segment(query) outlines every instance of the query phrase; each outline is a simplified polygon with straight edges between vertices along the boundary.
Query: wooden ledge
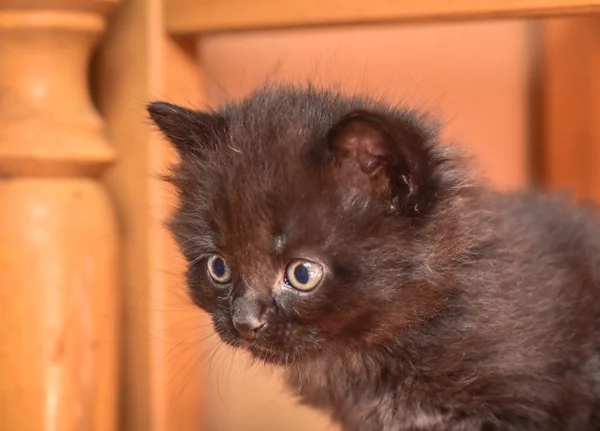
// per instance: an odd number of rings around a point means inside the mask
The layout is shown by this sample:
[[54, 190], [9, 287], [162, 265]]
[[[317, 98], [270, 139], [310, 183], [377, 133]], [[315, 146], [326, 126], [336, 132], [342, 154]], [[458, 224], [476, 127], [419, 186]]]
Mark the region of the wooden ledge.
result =
[[25, 11], [38, 10], [82, 12], [86, 12], [97, 13], [106, 15], [120, 0], [0, 0], [0, 9], [11, 10], [18, 10]]
[[230, 0], [170, 0], [165, 3], [166, 28], [172, 33], [177, 34], [270, 28], [393, 22], [504, 18], [532, 18], [544, 16], [600, 12], [600, 0], [419, 0]]
[[73, 30], [86, 30], [99, 32], [105, 30], [105, 20], [103, 16], [87, 12], [72, 12], [61, 10], [2, 10], [0, 7], [0, 27], [2, 30], [15, 29], [24, 29], [35, 30], [59, 28]]

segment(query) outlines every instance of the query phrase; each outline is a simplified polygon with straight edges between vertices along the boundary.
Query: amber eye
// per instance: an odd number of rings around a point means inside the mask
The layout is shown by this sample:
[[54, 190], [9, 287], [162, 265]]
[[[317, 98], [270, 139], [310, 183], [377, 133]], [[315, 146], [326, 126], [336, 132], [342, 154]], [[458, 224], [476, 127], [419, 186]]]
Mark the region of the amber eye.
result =
[[309, 291], [315, 288], [321, 280], [323, 276], [323, 269], [321, 265], [307, 260], [300, 259], [292, 262], [286, 267], [286, 282], [292, 287], [301, 291]]
[[231, 276], [229, 268], [225, 260], [221, 256], [217, 255], [213, 255], [208, 258], [207, 263], [207, 270], [209, 275], [216, 283], [223, 284], [228, 282], [231, 280]]

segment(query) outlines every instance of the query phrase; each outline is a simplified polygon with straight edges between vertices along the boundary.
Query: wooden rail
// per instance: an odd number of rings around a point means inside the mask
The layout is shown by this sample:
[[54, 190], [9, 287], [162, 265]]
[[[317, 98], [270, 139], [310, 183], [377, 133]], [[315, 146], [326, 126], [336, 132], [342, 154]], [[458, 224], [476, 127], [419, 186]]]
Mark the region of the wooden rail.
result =
[[180, 0], [169, 0], [165, 5], [165, 17], [167, 30], [173, 33], [197, 33], [215, 31], [245, 30], [276, 27], [282, 28], [323, 25], [358, 24], [408, 21], [432, 21], [441, 20], [503, 18], [519, 18], [588, 13], [600, 10], [600, 0], [420, 0], [273, 0], [220, 0], [216, 1]]

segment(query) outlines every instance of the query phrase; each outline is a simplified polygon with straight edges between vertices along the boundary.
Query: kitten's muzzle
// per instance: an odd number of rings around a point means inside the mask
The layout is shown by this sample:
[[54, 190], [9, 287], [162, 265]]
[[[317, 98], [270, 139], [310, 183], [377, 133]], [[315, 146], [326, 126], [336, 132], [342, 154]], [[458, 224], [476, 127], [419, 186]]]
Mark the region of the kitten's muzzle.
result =
[[244, 338], [248, 340], [252, 340], [256, 338], [261, 329], [265, 327], [264, 311], [264, 307], [258, 302], [256, 298], [251, 295], [246, 294], [235, 299], [233, 303], [232, 323], [237, 332]]

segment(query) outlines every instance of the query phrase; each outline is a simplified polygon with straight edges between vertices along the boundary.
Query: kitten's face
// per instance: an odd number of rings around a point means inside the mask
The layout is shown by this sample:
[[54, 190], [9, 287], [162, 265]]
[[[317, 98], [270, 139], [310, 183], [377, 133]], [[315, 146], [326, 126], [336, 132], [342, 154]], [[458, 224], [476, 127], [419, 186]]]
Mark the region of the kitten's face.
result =
[[440, 191], [433, 168], [436, 162], [427, 146], [427, 136], [406, 119], [387, 113], [365, 112], [365, 101], [334, 99], [324, 94], [280, 91], [257, 93], [241, 105], [231, 106], [216, 114], [200, 113], [165, 104], [152, 104], [149, 109], [154, 121], [177, 148], [182, 158], [171, 179], [180, 193], [180, 206], [170, 225], [189, 264], [187, 279], [191, 295], [196, 304], [212, 315], [215, 329], [225, 343], [245, 348], [264, 361], [286, 364], [325, 354], [342, 355], [350, 349], [380, 346], [399, 336], [405, 328], [431, 317], [444, 299], [444, 289], [429, 282], [431, 250], [423, 235]]

